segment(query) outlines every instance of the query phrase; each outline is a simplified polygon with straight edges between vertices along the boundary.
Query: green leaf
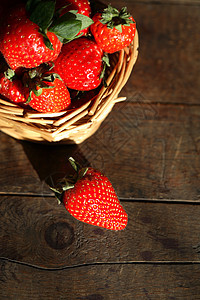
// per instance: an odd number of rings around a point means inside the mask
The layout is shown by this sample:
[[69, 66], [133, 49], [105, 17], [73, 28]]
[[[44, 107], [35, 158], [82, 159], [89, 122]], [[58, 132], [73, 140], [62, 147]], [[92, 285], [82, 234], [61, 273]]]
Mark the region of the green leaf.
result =
[[119, 16], [119, 12], [118, 9], [115, 8], [110, 5], [108, 5], [108, 7], [104, 9], [104, 10], [102, 14], [102, 18], [101, 22], [104, 24], [106, 24], [114, 18]]
[[35, 78], [38, 74], [37, 69], [31, 69], [28, 73], [28, 74], [31, 79]]
[[79, 173], [78, 179], [79, 179], [83, 178], [86, 174], [88, 170], [88, 167], [84, 167], [86, 168], [82, 168]]
[[59, 37], [63, 39], [70, 40], [74, 38], [79, 32], [80, 31], [82, 26], [82, 22], [76, 18], [76, 15], [72, 13], [69, 12], [62, 16], [58, 19], [50, 26], [49, 31], [53, 32], [54, 33]]
[[36, 97], [40, 96], [42, 94], [42, 90], [44, 89], [40, 88], [38, 90], [34, 89], [33, 91]]
[[[62, 81], [62, 80], [59, 74], [55, 73], [50, 73], [52, 74], [49, 74], [43, 77], [43, 81], [50, 82], [54, 82], [56, 78], [57, 79], [58, 79]], [[49, 88], [51, 87], [53, 86], [49, 86]]]
[[51, 42], [48, 37], [45, 38], [44, 36], [44, 42], [47, 48], [51, 49], [49, 50], [54, 50], [53, 46]]
[[74, 188], [74, 183], [68, 182], [66, 179], [65, 184], [66, 185], [63, 185], [62, 189], [63, 187], [63, 191], [66, 191], [70, 189]]
[[37, 4], [30, 14], [30, 20], [38, 25], [43, 31], [47, 29], [50, 25], [52, 21], [54, 15], [55, 9], [55, 2], [50, 0], [49, 1], [39, 2]]
[[28, 0], [26, 4], [26, 11], [30, 13], [34, 10], [38, 3], [42, 1], [40, 0]]
[[80, 169], [80, 165], [75, 161], [73, 157], [71, 157], [70, 156], [69, 161], [74, 170], [78, 173]]
[[44, 89], [54, 89], [55, 87], [56, 86], [50, 85], [48, 85], [43, 82], [42, 81], [41, 87], [42, 91]]
[[[102, 71], [100, 75], [100, 79], [104, 79], [106, 68], [107, 66], [110, 67], [109, 57], [107, 53], [104, 53], [104, 55], [102, 59], [103, 64], [103, 68]], [[105, 87], [107, 87], [107, 85], [105, 81], [103, 81]]]
[[12, 80], [15, 76], [16, 75], [14, 70], [13, 70], [9, 68], [8, 67], [7, 71], [4, 72], [5, 77], [11, 81], [12, 81]]
[[43, 35], [44, 43], [48, 49], [49, 47], [50, 50], [54, 50], [53, 47], [53, 46], [46, 33], [47, 32], [45, 32], [41, 30], [38, 31]]
[[49, 74], [43, 77], [43, 80], [49, 82], [54, 82], [55, 78], [54, 79], [53, 73], [51, 74]]
[[52, 70], [54, 68], [55, 64], [54, 62], [51, 62], [51, 64], [49, 63], [46, 64], [48, 71]]
[[49, 187], [53, 192], [57, 193], [62, 194], [63, 191], [58, 189], [59, 188], [54, 188], [50, 186]]
[[54, 188], [50, 186], [49, 187], [55, 194], [55, 196], [57, 200], [59, 205], [62, 203], [63, 197], [63, 190], [60, 190], [56, 188]]
[[32, 91], [30, 91], [27, 101], [24, 103], [26, 104], [30, 103], [31, 99]]
[[115, 28], [116, 29], [120, 31], [122, 34], [122, 25], [120, 24], [118, 25], [116, 25]]
[[85, 29], [86, 28], [87, 28], [94, 23], [92, 19], [84, 15], [76, 13], [78, 12], [76, 11], [70, 11], [71, 13], [75, 13], [76, 15], [76, 20], [77, 20], [81, 21], [82, 25], [81, 23], [81, 30]]
[[106, 53], [104, 53], [104, 55], [102, 59], [103, 63], [107, 66], [110, 67], [110, 63], [108, 54]]

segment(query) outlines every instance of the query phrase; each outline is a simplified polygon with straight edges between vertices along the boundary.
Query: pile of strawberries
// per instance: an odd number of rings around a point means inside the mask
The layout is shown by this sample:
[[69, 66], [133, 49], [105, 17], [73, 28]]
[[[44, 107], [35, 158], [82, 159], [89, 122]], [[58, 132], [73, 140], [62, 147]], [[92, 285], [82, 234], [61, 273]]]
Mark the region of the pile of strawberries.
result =
[[[7, 0], [17, 4], [6, 9], [7, 13], [3, 9], [0, 15], [0, 49], [1, 53], [0, 72], [0, 94], [10, 101], [37, 111], [47, 113], [58, 112], [70, 107], [74, 96], [81, 92], [85, 93], [96, 90], [102, 83], [106, 65], [109, 65], [108, 55], [125, 48], [131, 43], [135, 35], [136, 27], [134, 19], [128, 13], [126, 8], [122, 8], [120, 11], [110, 6], [110, 5], [101, 11], [93, 11], [88, 0], [26, 0]], [[91, 168], [83, 168], [70, 157], [70, 162], [75, 170], [75, 175], [65, 180], [57, 189], [53, 189], [57, 196], [63, 203], [70, 214], [80, 221], [112, 230], [122, 230], [127, 226], [128, 216], [121, 204], [110, 181], [100, 172]]]
[[1, 70], [0, 77], [0, 94], [4, 96], [8, 100], [44, 113], [58, 112], [64, 109], [69, 108], [72, 102], [73, 95], [76, 95], [80, 91], [84, 92], [94, 90], [102, 84], [106, 64], [109, 65], [108, 57], [107, 53], [113, 53], [122, 49], [130, 44], [135, 36], [136, 26], [135, 22], [132, 16], [128, 13], [126, 8], [122, 8], [120, 11], [110, 6], [98, 12], [94, 12], [88, 0], [19, 0], [13, 2], [17, 4], [11, 8], [7, 9], [7, 14], [3, 13], [0, 17], [1, 22], [0, 31]]

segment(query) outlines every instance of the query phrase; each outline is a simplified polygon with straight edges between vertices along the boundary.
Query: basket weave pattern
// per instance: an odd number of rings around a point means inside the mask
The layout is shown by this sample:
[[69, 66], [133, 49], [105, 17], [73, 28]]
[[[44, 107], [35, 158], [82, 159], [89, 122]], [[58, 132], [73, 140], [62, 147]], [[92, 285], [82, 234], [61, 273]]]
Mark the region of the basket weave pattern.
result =
[[85, 103], [74, 109], [70, 109], [57, 113], [39, 113], [28, 108], [23, 108], [0, 98], [0, 130], [5, 133], [19, 140], [27, 140], [37, 142], [55, 142], [74, 143], [79, 144], [95, 133], [95, 132], [110, 112], [115, 104], [126, 99], [125, 97], [117, 97], [129, 78], [138, 55], [138, 33], [136, 32], [134, 39], [130, 46], [113, 55], [110, 61], [111, 66], [106, 81], [107, 87], [103, 86], [95, 97], [89, 100]]

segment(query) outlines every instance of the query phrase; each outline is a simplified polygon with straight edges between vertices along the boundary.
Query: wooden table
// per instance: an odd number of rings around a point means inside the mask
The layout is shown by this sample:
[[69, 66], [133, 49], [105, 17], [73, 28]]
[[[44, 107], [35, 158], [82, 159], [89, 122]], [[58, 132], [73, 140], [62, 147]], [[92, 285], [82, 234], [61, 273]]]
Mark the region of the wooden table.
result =
[[[113, 0], [112, 4], [118, 7], [127, 6], [136, 19], [140, 37], [140, 46], [139, 57], [129, 81], [120, 94], [127, 97], [127, 101], [117, 104], [96, 134], [80, 145], [43, 145], [18, 141], [0, 132], [0, 299], [28, 300], [45, 299], [89, 300], [176, 299], [200, 299], [200, 112], [200, 76], [200, 42], [199, 38], [200, 26], [200, 0], [178, 0], [162, 1], [134, 0]], [[67, 159], [71, 155], [80, 162], [100, 169], [108, 176], [129, 216], [129, 222], [125, 231], [115, 232], [102, 229], [82, 223], [70, 216], [62, 205], [58, 206], [56, 200], [46, 183], [66, 174], [70, 168]]]

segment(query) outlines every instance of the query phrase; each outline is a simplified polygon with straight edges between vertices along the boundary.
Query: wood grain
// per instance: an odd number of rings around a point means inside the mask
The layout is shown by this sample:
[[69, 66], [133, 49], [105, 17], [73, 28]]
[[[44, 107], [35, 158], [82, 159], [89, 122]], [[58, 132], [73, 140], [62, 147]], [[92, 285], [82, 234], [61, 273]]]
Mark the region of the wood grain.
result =
[[[200, 0], [134, 0], [134, 2], [131, 0], [114, 0], [110, 3], [114, 4], [113, 3], [119, 8], [124, 6], [125, 5], [130, 8], [135, 4], [137, 4], [139, 3], [143, 5], [146, 4], [163, 5], [167, 5], [171, 4], [176, 5], [189, 5], [189, 6], [193, 5], [197, 5], [197, 7], [200, 3]], [[102, 2], [106, 3], [106, 1], [105, 0]]]
[[129, 300], [136, 299], [161, 299], [165, 300], [172, 299], [185, 299], [195, 300], [199, 298], [200, 290], [200, 270], [199, 265], [154, 265], [116, 264], [85, 266], [57, 271], [46, 271], [4, 261], [0, 261], [0, 281], [1, 299], [4, 300], [18, 299], [23, 300], [31, 299], [36, 300], [52, 300], [56, 299], [69, 300], [119, 300], [124, 299]]
[[67, 163], [67, 157], [74, 155], [86, 164], [90, 164], [101, 169], [109, 177], [117, 191], [119, 197], [141, 199], [167, 199], [190, 201], [199, 201], [200, 193], [199, 176], [200, 172], [199, 153], [200, 149], [199, 126], [199, 94], [200, 90], [199, 73], [200, 67], [198, 30], [200, 6], [188, 5], [180, 5], [144, 3], [114, 0], [114, 4], [126, 4], [136, 17], [140, 36], [140, 53], [138, 62], [130, 79], [121, 94], [127, 96], [127, 101], [123, 104], [118, 104], [95, 135], [79, 146], [55, 146], [55, 147], [18, 142], [0, 133], [0, 166], [1, 170], [0, 179], [0, 193], [10, 193], [31, 194], [40, 195], [44, 193], [51, 194], [45, 183], [49, 179], [55, 181], [54, 177], [64, 176], [69, 170]]
[[131, 1], [118, 1], [119, 7], [123, 6], [127, 6], [136, 19], [140, 42], [139, 53], [138, 59], [131, 77], [128, 84], [123, 89], [122, 94], [132, 98], [137, 93], [142, 93], [145, 100], [154, 102], [181, 103], [187, 104], [192, 103], [199, 104], [200, 84], [199, 72], [200, 70], [200, 51], [199, 26], [195, 25], [200, 23], [200, 6], [174, 5], [166, 4], [162, 5], [150, 3], [143, 3], [139, 4]]
[[102, 170], [111, 180], [119, 196], [127, 198], [156, 199], [187, 200], [199, 201], [200, 197], [200, 162], [199, 158], [200, 150], [200, 141], [199, 137], [200, 125], [200, 117], [199, 110], [195, 106], [187, 107], [183, 105], [160, 105], [144, 104], [142, 96], [138, 94], [138, 99], [136, 104], [134, 98], [127, 102], [118, 105], [106, 120], [97, 134], [80, 147], [82, 154], [93, 166]]
[[[199, 208], [200, 194], [200, 113], [199, 108], [200, 76], [199, 28], [200, 10], [199, 0], [150, 0], [113, 0], [112, 4], [119, 7], [126, 6], [136, 19], [140, 37], [140, 52], [138, 60], [130, 79], [120, 95], [128, 97], [126, 102], [117, 104], [112, 112], [95, 135], [79, 146], [45, 145], [17, 141], [0, 132], [0, 299], [5, 300], [52, 300], [56, 299], [67, 300], [144, 300], [170, 299], [197, 300], [200, 294], [200, 212]], [[58, 206], [46, 183], [54, 185], [59, 179], [71, 172], [67, 158], [73, 156], [82, 163], [100, 169], [109, 177], [129, 216], [129, 223], [124, 231], [114, 232], [95, 227], [79, 222], [68, 214], [63, 206]]]
[[138, 94], [138, 100], [132, 99], [122, 104], [118, 104], [102, 125], [99, 131], [84, 143], [78, 146], [57, 145], [57, 146], [34, 144], [26, 142], [19, 142], [0, 133], [0, 166], [1, 170], [0, 179], [0, 191], [7, 194], [11, 193], [47, 194], [53, 194], [45, 183], [55, 184], [59, 178], [62, 178], [72, 171], [67, 160], [71, 155], [84, 165], [90, 165], [99, 169], [106, 174], [111, 181], [120, 198], [191, 201], [200, 201], [200, 162], [199, 158], [200, 148], [200, 117], [199, 110], [194, 106], [186, 107], [182, 105], [155, 105], [143, 103], [143, 98]]
[[199, 222], [200, 214], [199, 206], [194, 205], [160, 204], [133, 202], [122, 202], [129, 216], [129, 222], [127, 228], [123, 231], [116, 232], [103, 229], [80, 222], [67, 213], [65, 209], [62, 205], [58, 205], [55, 198], [2, 196], [0, 204], [0, 257], [4, 257], [37, 266], [48, 268], [59, 268], [76, 265], [107, 262], [160, 261], [194, 261], [199, 262], [200, 226]]

